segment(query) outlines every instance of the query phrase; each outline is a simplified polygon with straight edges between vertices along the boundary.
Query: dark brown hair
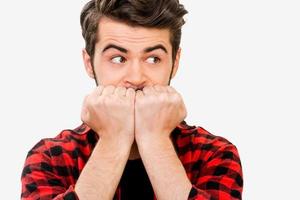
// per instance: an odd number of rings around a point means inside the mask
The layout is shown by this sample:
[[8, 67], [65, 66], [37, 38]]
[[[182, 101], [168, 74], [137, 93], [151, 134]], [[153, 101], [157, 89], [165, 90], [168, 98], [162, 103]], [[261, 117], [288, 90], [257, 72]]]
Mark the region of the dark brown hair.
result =
[[179, 3], [179, 0], [90, 0], [84, 7], [81, 13], [80, 20], [83, 38], [85, 39], [86, 49], [87, 52], [93, 59], [95, 50], [95, 45], [98, 39], [97, 34], [98, 26], [101, 15], [115, 20], [120, 21], [132, 26], [139, 26], [152, 28], [169, 29], [171, 34], [170, 41], [172, 45], [172, 57], [174, 62], [179, 47], [181, 38], [181, 28], [185, 22], [183, 17], [187, 12], [182, 4]]

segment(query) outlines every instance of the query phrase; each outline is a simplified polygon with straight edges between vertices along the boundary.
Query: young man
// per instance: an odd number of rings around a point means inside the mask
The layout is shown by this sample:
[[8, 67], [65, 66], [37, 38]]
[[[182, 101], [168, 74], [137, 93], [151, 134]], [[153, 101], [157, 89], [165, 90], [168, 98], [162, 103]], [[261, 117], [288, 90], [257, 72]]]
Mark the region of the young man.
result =
[[176, 0], [92, 0], [86, 4], [81, 15], [81, 24], [86, 47], [83, 51], [83, 58], [87, 74], [96, 81], [97, 86], [93, 92], [87, 96], [83, 104], [81, 119], [84, 123], [76, 129], [63, 131], [55, 138], [41, 140], [28, 154], [22, 175], [22, 199], [82, 199], [86, 200], [103, 199], [183, 199], [241, 199], [243, 183], [241, 164], [236, 147], [225, 139], [211, 134], [202, 128], [188, 125], [183, 121], [186, 116], [186, 110], [181, 96], [175, 89], [169, 86], [171, 80], [175, 75], [179, 66], [181, 29], [184, 23], [183, 16], [187, 13], [183, 6]]

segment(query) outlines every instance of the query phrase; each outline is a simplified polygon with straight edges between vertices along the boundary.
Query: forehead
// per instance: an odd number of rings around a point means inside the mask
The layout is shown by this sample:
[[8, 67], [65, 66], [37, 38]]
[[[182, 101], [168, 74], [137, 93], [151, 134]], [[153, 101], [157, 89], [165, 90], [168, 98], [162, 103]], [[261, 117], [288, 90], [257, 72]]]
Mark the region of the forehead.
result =
[[112, 20], [106, 17], [102, 17], [99, 22], [98, 35], [98, 43], [100, 46], [105, 45], [109, 43], [116, 43], [127, 47], [131, 47], [137, 49], [143, 49], [148, 46], [152, 46], [154, 45], [161, 44], [167, 48], [167, 49], [171, 49], [170, 36], [170, 31], [167, 29], [147, 28], [138, 26], [134, 27], [118, 21]]

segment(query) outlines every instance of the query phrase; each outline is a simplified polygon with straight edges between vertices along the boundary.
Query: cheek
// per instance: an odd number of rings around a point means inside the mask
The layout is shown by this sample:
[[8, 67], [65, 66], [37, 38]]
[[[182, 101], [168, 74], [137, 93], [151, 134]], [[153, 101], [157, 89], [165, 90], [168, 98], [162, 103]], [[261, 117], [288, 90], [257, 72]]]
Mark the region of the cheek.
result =
[[148, 71], [147, 75], [150, 80], [155, 84], [166, 85], [168, 84], [171, 72], [171, 66], [170, 68], [163, 66], [161, 66], [155, 69], [148, 70]]
[[104, 62], [95, 62], [95, 72], [98, 80], [101, 85], [116, 85], [119, 83], [122, 78], [122, 71], [110, 65], [110, 63]]

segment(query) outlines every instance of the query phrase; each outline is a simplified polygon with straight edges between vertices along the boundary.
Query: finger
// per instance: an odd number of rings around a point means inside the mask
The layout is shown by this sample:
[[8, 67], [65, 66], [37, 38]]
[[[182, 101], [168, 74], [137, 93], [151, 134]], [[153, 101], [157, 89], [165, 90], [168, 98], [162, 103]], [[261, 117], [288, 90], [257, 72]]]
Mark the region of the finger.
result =
[[171, 86], [167, 86], [166, 88], [168, 92], [173, 93], [179, 93]]
[[155, 89], [151, 86], [147, 86], [143, 88], [143, 93], [146, 95], [152, 94], [156, 94], [156, 93]]
[[90, 91], [88, 93], [84, 98], [84, 101], [83, 102], [85, 103], [87, 99], [98, 95], [96, 95], [98, 87], [96, 87], [94, 88]]
[[102, 92], [102, 95], [110, 95], [114, 93], [115, 87], [115, 86], [110, 85], [105, 87], [104, 88]]
[[121, 97], [124, 96], [122, 97], [126, 96], [126, 88], [124, 87], [119, 86], [115, 89], [114, 94], [115, 94]]
[[165, 87], [160, 85], [155, 85], [154, 88], [158, 93], [165, 92], [167, 92]]
[[96, 87], [95, 92], [97, 96], [101, 96], [102, 92], [103, 92], [104, 86], [100, 85]]
[[104, 87], [103, 85], [99, 85], [97, 88], [97, 95], [101, 96], [100, 95], [102, 94]]
[[128, 88], [126, 91], [126, 97], [131, 98], [135, 98], [136, 93], [134, 89], [132, 88]]
[[82, 107], [86, 108], [87, 104], [88, 106], [88, 101], [90, 97], [90, 95], [86, 95], [84, 98], [82, 105]]
[[139, 91], [136, 91], [136, 99], [142, 98], [144, 95], [144, 94], [141, 90], [137, 90]]
[[88, 103], [90, 96], [88, 95], [86, 96], [85, 96], [82, 106], [81, 114], [81, 118], [82, 122], [86, 122], [87, 119], [88, 121], [89, 116], [88, 107]]

